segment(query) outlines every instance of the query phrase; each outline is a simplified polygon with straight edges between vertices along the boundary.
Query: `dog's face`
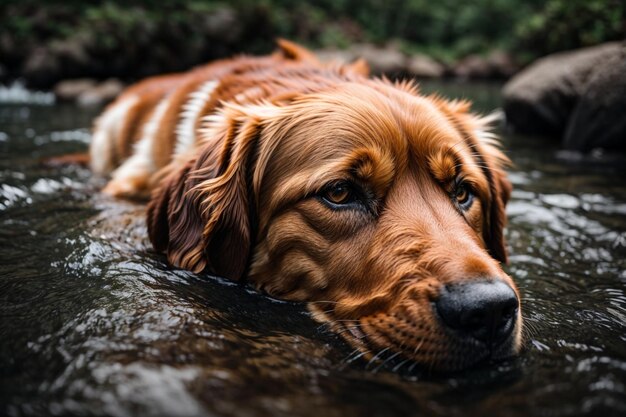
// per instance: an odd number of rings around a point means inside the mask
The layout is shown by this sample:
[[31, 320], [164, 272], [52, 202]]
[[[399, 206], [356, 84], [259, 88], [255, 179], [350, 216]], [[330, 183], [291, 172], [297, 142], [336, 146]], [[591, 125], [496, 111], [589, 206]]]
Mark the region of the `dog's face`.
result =
[[521, 315], [516, 287], [499, 265], [507, 259], [503, 240], [504, 208], [511, 189], [500, 166], [505, 159], [482, 131], [485, 122], [467, 113], [467, 104], [420, 96], [409, 86], [394, 86], [377, 80], [365, 83], [345, 83], [319, 93], [304, 95], [281, 105], [227, 106], [206, 131], [204, 150], [171, 176], [155, 194], [149, 208], [150, 236], [156, 248], [166, 252], [171, 263], [195, 271], [205, 270], [237, 280], [244, 277], [260, 290], [278, 298], [307, 302], [317, 319], [325, 322], [367, 356], [381, 358], [402, 357], [439, 370], [458, 370], [487, 359], [504, 357], [516, 353], [520, 345]]

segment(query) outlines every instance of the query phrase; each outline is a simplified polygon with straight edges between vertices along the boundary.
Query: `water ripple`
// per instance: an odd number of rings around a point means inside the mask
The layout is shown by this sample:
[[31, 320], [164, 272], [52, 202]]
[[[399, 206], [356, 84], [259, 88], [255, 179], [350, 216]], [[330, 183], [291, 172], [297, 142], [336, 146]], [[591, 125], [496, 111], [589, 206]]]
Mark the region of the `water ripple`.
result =
[[354, 415], [404, 416], [409, 415], [450, 416], [483, 415], [508, 416], [626, 415], [626, 188], [615, 184], [615, 178], [626, 178], [623, 166], [572, 166], [553, 157], [549, 148], [535, 149], [524, 139], [506, 135], [506, 146], [518, 167], [509, 175], [515, 187], [508, 210], [509, 222], [506, 234], [511, 257], [507, 270], [519, 283], [526, 326], [524, 351], [520, 357], [489, 367], [470, 370], [460, 375], [438, 377], [418, 372], [394, 373], [384, 368], [374, 375], [359, 362], [344, 363], [352, 350], [314, 323], [302, 305], [272, 300], [247, 287], [215, 277], [201, 276], [170, 267], [162, 256], [153, 252], [147, 238], [144, 206], [112, 200], [95, 192], [98, 186], [87, 170], [70, 167], [52, 170], [39, 166], [38, 158], [61, 153], [83, 151], [94, 112], [63, 106], [19, 106], [0, 106], [0, 150], [0, 192], [0, 414], [21, 416], [42, 415], [245, 415], [349, 416]]

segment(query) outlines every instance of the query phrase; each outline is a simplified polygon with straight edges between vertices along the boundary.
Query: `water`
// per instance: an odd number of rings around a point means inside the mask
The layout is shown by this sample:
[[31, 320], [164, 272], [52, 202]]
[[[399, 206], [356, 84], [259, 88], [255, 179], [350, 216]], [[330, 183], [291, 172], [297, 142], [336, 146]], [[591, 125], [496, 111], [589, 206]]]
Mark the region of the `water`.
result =
[[[553, 144], [540, 138], [518, 137], [504, 132], [504, 145], [516, 166], [509, 171], [515, 190], [508, 210], [511, 263], [508, 269], [520, 286], [530, 338], [521, 356], [498, 365], [449, 376], [433, 376], [403, 369], [398, 373], [363, 362], [346, 363], [351, 350], [311, 319], [302, 305], [276, 301], [226, 281], [171, 269], [149, 248], [140, 205], [109, 200], [96, 192], [99, 186], [82, 167], [46, 168], [39, 163], [41, 157], [84, 150], [89, 139], [89, 125], [99, 109], [87, 110], [66, 105], [0, 104], [0, 415], [18, 416], [49, 415], [129, 416], [138, 415], [225, 416], [411, 416], [532, 416], [626, 415], [626, 157], [615, 155], [596, 155], [578, 160], [564, 157]], [[499, 106], [499, 90], [494, 86], [427, 85], [425, 90], [442, 89], [447, 95], [471, 97], [484, 112]]]

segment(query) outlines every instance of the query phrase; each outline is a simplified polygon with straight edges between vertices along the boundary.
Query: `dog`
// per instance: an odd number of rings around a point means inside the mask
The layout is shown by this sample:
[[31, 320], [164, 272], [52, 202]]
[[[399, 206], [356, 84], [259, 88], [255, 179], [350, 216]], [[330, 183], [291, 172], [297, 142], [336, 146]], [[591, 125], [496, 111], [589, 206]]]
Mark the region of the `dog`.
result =
[[522, 322], [519, 291], [501, 266], [508, 261], [503, 233], [506, 206], [512, 189], [504, 170], [508, 162], [488, 128], [492, 120], [472, 114], [468, 102], [421, 95], [416, 84], [369, 77], [367, 65], [361, 60], [349, 64], [321, 63], [310, 50], [280, 39], [277, 52], [265, 57], [238, 57], [211, 63], [186, 73], [149, 78], [127, 89], [96, 121], [90, 152], [93, 172], [111, 177], [103, 192], [122, 198], [148, 198], [147, 215], [148, 234], [156, 252], [165, 254], [170, 265], [198, 273], [204, 272], [251, 284], [261, 292], [280, 299], [307, 303], [312, 315], [339, 334], [365, 358], [383, 361], [403, 358], [435, 371], [455, 371], [517, 354], [520, 350]]

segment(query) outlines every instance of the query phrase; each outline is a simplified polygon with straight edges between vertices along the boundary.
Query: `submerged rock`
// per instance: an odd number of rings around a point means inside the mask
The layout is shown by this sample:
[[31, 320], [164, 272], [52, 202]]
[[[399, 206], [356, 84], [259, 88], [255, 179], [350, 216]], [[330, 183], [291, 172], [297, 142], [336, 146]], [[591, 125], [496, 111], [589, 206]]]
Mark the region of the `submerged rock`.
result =
[[563, 139], [564, 145], [570, 149], [585, 151], [598, 147], [626, 149], [626, 47], [624, 43], [615, 42], [568, 52], [553, 54], [539, 60], [521, 72], [505, 85], [503, 92], [504, 108], [508, 122], [520, 133], [543, 134]]

